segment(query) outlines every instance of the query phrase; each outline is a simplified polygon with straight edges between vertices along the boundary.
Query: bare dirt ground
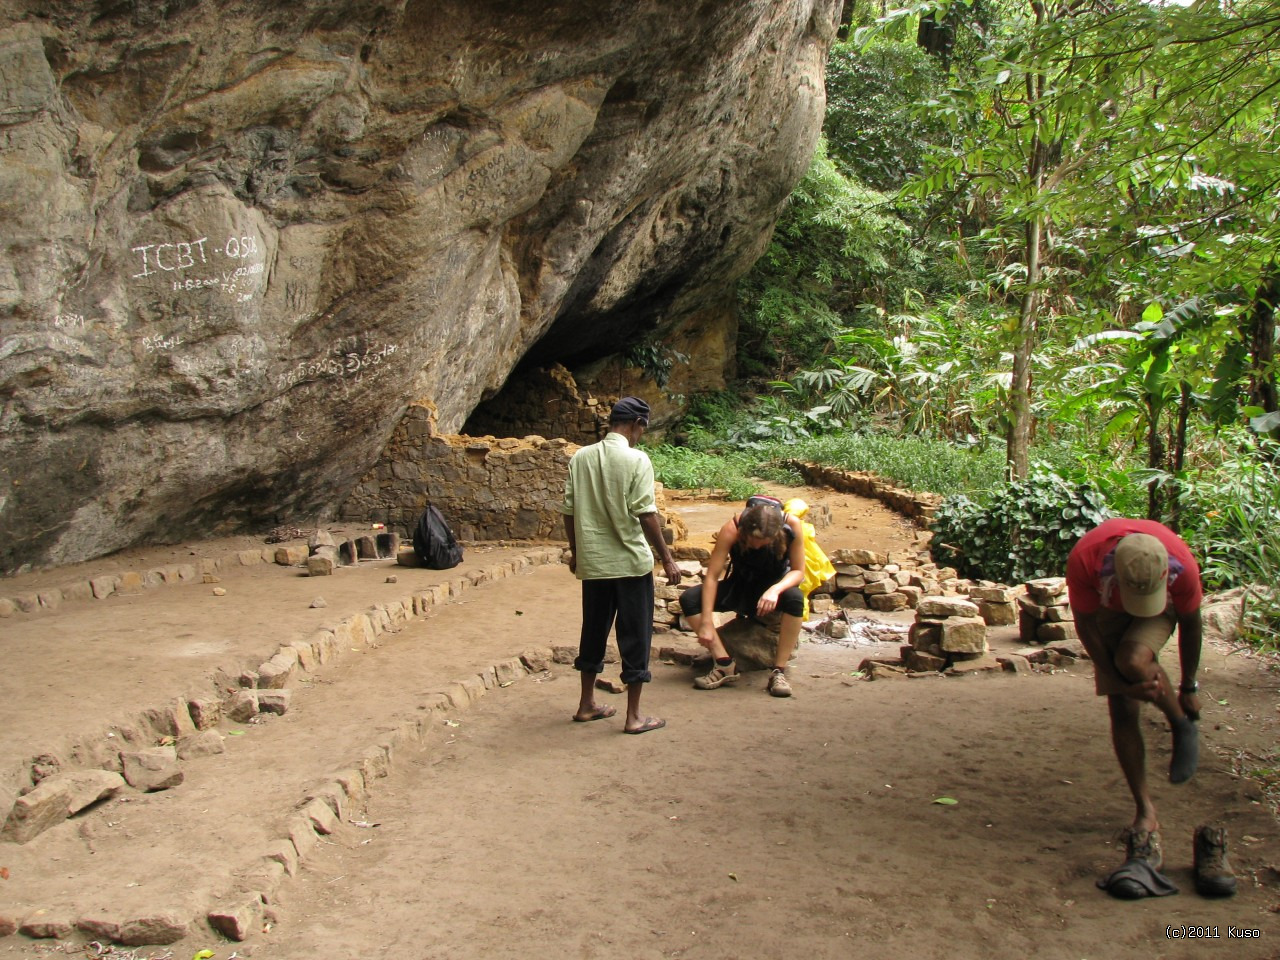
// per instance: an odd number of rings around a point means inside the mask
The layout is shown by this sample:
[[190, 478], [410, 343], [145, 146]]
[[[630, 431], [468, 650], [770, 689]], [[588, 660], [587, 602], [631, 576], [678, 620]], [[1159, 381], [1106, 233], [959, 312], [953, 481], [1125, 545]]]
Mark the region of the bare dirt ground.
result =
[[[77, 930], [59, 940], [0, 935], [0, 957], [95, 956], [232, 959], [582, 957], [847, 957], [868, 946], [883, 958], [1280, 958], [1280, 829], [1263, 783], [1247, 774], [1279, 766], [1280, 676], [1265, 660], [1215, 644], [1206, 649], [1201, 675], [1206, 704], [1201, 770], [1187, 786], [1167, 784], [1168, 736], [1156, 715], [1147, 717], [1148, 757], [1165, 834], [1166, 871], [1183, 892], [1164, 900], [1117, 902], [1093, 886], [1121, 860], [1114, 838], [1132, 814], [1086, 665], [1044, 674], [863, 681], [853, 676], [862, 658], [896, 651], [807, 640], [793, 663], [794, 698], [767, 697], [759, 674], [718, 692], [693, 690], [689, 666], [657, 661], [643, 706], [668, 726], [641, 736], [622, 736], [622, 697], [600, 694], [620, 715], [594, 723], [571, 724], [578, 679], [567, 665], [522, 677], [446, 714], [419, 746], [401, 747], [362, 801], [274, 891], [259, 931], [234, 944], [201, 927], [169, 947], [114, 947]], [[331, 776], [458, 679], [530, 649], [577, 643], [578, 583], [554, 562], [487, 581], [298, 679], [289, 713], [257, 724], [222, 723], [226, 752], [184, 763], [185, 783], [158, 794], [127, 793], [20, 846], [0, 843], [0, 922], [44, 909], [52, 920], [116, 916], [141, 904], [180, 911], [222, 894], [276, 837], [310, 786]], [[385, 561], [314, 580], [282, 566], [224, 567], [216, 598], [207, 583], [172, 586], [0, 620], [0, 772], [96, 727], [124, 733], [130, 711], [199, 689], [216, 670], [242, 670], [270, 656], [276, 646], [446, 576]], [[829, 506], [836, 522], [819, 533], [825, 547], [901, 548], [914, 530], [874, 501], [809, 489], [805, 499]], [[1227, 823], [1241, 891], [1232, 900], [1203, 900], [1191, 887], [1191, 831], [1211, 819]], [[137, 569], [262, 545], [242, 539], [131, 553], [83, 567], [0, 581], [2, 596], [113, 568]], [[734, 505], [673, 498], [694, 542], [706, 542]], [[462, 568], [494, 567], [525, 548], [489, 544], [470, 550]], [[992, 644], [1016, 649], [1016, 637], [993, 631]]]

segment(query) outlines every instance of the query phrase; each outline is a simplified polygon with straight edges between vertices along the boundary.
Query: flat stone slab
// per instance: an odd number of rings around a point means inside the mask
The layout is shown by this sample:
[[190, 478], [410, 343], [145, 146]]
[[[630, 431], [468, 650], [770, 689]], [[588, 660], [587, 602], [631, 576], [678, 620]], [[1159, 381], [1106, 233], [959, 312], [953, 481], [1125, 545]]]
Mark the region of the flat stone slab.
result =
[[922, 617], [966, 617], [971, 618], [979, 616], [979, 609], [977, 605], [968, 599], [935, 595], [921, 597], [916, 606], [917, 613]]
[[43, 780], [28, 793], [16, 801], [0, 831], [0, 839], [23, 844], [92, 804], [113, 795], [126, 784], [119, 774], [110, 771], [93, 769], [73, 771], [51, 775]]

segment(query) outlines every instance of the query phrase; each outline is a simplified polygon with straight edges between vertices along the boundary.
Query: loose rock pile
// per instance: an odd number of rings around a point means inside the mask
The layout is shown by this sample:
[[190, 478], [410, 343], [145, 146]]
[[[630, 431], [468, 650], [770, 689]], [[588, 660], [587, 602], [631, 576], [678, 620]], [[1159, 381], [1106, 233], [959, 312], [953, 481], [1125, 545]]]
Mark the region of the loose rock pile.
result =
[[988, 652], [986, 637], [986, 624], [975, 602], [960, 597], [930, 596], [921, 599], [917, 607], [916, 621], [909, 636], [914, 647], [918, 647], [934, 657], [945, 658], [949, 655], [962, 659], [979, 657]]
[[[840, 611], [872, 610], [883, 613], [914, 609], [925, 596], [964, 596], [976, 587], [969, 581], [957, 577], [954, 568], [938, 565], [931, 560], [926, 546], [918, 550], [895, 551], [887, 553], [858, 549], [839, 549], [830, 554], [836, 573], [835, 577], [816, 588], [810, 598], [811, 614], [820, 615]], [[658, 632], [680, 628], [679, 594], [705, 576], [708, 551], [676, 547], [686, 579], [679, 587], [658, 587], [654, 623]], [[1013, 610], [1011, 589], [983, 583], [983, 595], [994, 599], [980, 601], [992, 610], [992, 616], [1005, 618], [988, 622], [1012, 623]]]
[[834, 582], [818, 590], [832, 596], [843, 609], [870, 609], [884, 613], [916, 607], [924, 595], [958, 593], [962, 585], [954, 568], [940, 567], [933, 562], [926, 547], [916, 551], [892, 551], [887, 553], [858, 549], [835, 550], [831, 557], [836, 572]]
[[[891, 614], [914, 609], [915, 621], [908, 627], [885, 622], [886, 632], [864, 642], [898, 642], [906, 632], [899, 658], [868, 657], [860, 666], [867, 679], [995, 671], [1024, 672], [1055, 667], [1087, 656], [1075, 633], [1063, 578], [1045, 578], [1017, 586], [958, 578], [956, 569], [934, 563], [928, 549], [929, 533], [920, 533], [917, 549], [886, 552], [841, 548], [830, 555], [837, 574], [811, 594], [809, 634], [838, 641], [848, 637], [860, 610]], [[744, 670], [763, 669], [772, 664], [778, 634], [778, 618], [737, 618], [732, 614], [715, 614], [723, 641]], [[655, 591], [654, 634], [691, 633], [681, 614], [679, 595], [704, 579], [710, 551], [677, 543], [673, 549], [685, 576], [681, 584], [658, 586]], [[1019, 623], [1021, 641], [1040, 649], [993, 656], [987, 640], [987, 628], [1011, 626]], [[659, 649], [660, 659], [705, 667], [706, 652], [690, 643], [671, 643]], [[570, 663], [574, 651], [566, 648], [557, 653]]]
[[986, 581], [980, 581], [966, 588], [967, 595], [977, 606], [979, 615], [988, 626], [1007, 626], [1017, 622], [1017, 609], [1016, 602], [1024, 592], [1023, 587], [1011, 587]]
[[[909, 634], [902, 661], [869, 660], [873, 674], [877, 663], [903, 671], [939, 671], [963, 661], [981, 659], [987, 652], [985, 629], [987, 624], [1013, 624], [1016, 589], [984, 581], [976, 584], [958, 577], [954, 569], [933, 563], [926, 546], [916, 550], [881, 552], [859, 549], [839, 549], [830, 555], [837, 574], [815, 590], [810, 599], [811, 615], [825, 618], [811, 628], [813, 633], [838, 639], [849, 634], [849, 621], [860, 609], [886, 613], [915, 609], [918, 617]], [[723, 640], [744, 669], [760, 669], [771, 665], [777, 638], [776, 618], [761, 620], [741, 618], [717, 614]], [[659, 586], [655, 593], [654, 633], [689, 630], [679, 608], [679, 594], [704, 578], [706, 556], [696, 561], [684, 560], [679, 563], [688, 580], [679, 585]], [[666, 659], [690, 661], [703, 658], [671, 647], [661, 651]], [[918, 540], [927, 546], [927, 534]]]
[[1025, 644], [1050, 644], [1079, 639], [1069, 605], [1065, 578], [1034, 579], [1026, 584], [1026, 595], [1018, 598], [1019, 614], [1019, 634]]

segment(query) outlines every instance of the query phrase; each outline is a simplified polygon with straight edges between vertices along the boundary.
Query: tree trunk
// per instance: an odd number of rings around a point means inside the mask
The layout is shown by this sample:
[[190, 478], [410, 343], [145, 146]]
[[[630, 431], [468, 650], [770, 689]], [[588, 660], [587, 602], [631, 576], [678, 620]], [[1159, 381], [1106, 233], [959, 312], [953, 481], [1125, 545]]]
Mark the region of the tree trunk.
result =
[[[1006, 470], [1011, 481], [1020, 481], [1028, 475], [1032, 425], [1031, 400], [1031, 359], [1035, 345], [1040, 296], [1041, 258], [1044, 220], [1033, 204], [1031, 216], [1024, 226], [1025, 258], [1027, 269], [1026, 286], [1021, 300], [1017, 330], [1015, 334], [1006, 441]], [[1036, 199], [1045, 186], [1046, 154], [1041, 136], [1042, 119], [1039, 104], [1043, 102], [1044, 76], [1028, 72], [1025, 78], [1027, 102], [1032, 105], [1028, 157], [1027, 181], [1031, 198]], [[1032, 0], [1037, 24], [1043, 23], [1046, 13], [1042, 3]]]
[[937, 13], [921, 15], [918, 25], [916, 42], [918, 47], [938, 60], [944, 74], [949, 72], [950, 61], [955, 39], [957, 12], [961, 7], [957, 4], [949, 7], [947, 13], [940, 19]]
[[1007, 438], [1006, 467], [1010, 480], [1023, 480], [1028, 474], [1032, 419], [1031, 410], [1031, 356], [1035, 345], [1039, 295], [1040, 267], [1040, 253], [1042, 226], [1037, 214], [1026, 226], [1027, 287], [1021, 301], [1019, 320], [1013, 352], [1012, 374], [1009, 397], [1009, 416]]
[[1192, 404], [1192, 394], [1190, 384], [1183, 380], [1181, 386], [1177, 422], [1172, 438], [1171, 469], [1175, 479], [1166, 497], [1167, 511], [1166, 525], [1176, 533], [1181, 533], [1180, 523], [1182, 509], [1181, 496], [1181, 475], [1185, 463], [1186, 439], [1190, 412]]
[[[1164, 469], [1165, 446], [1160, 431], [1161, 404], [1157, 398], [1149, 394], [1146, 401], [1147, 406], [1148, 436], [1148, 466], [1153, 469]], [[1161, 487], [1154, 479], [1148, 483], [1148, 496], [1147, 519], [1159, 521], [1161, 512]]]
[[1280, 264], [1272, 262], [1256, 292], [1251, 314], [1250, 333], [1250, 347], [1252, 366], [1249, 390], [1250, 402], [1268, 414], [1280, 410], [1280, 396], [1277, 389], [1275, 359], [1275, 342], [1276, 330], [1275, 315], [1277, 303], [1280, 298]]

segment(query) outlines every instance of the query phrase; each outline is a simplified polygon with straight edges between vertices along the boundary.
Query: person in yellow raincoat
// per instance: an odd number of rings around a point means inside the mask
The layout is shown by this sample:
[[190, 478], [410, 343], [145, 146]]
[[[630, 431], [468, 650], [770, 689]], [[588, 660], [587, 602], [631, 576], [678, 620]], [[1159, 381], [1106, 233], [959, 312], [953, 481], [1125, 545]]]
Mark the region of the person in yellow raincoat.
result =
[[818, 587], [835, 575], [836, 571], [829, 559], [817, 542], [814, 525], [803, 519], [809, 511], [809, 505], [801, 498], [792, 498], [784, 504], [784, 512], [801, 520], [804, 532], [804, 552], [805, 556], [804, 577], [799, 586], [804, 598], [804, 618], [808, 619], [809, 609], [809, 595]]

